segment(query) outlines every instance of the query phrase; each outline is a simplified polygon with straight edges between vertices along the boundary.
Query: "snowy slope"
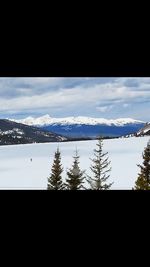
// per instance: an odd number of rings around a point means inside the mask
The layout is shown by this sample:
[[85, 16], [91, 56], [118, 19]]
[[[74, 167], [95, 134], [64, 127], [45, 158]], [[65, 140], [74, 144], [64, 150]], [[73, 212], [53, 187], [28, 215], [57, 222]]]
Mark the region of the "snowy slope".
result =
[[75, 117], [57, 118], [53, 118], [48, 115], [48, 114], [41, 117], [36, 118], [30, 117], [24, 118], [26, 119], [16, 120], [12, 120], [14, 121], [29, 125], [34, 125], [41, 126], [55, 124], [70, 125], [77, 124], [84, 125], [82, 124], [89, 125], [96, 125], [100, 124], [105, 125], [111, 126], [109, 125], [122, 126], [128, 124], [132, 124], [145, 123], [142, 121], [136, 120], [129, 118], [121, 118], [114, 120], [110, 120], [102, 118], [94, 118], [81, 116]]
[[143, 135], [148, 135], [149, 134], [150, 136], [150, 123], [149, 123], [144, 126], [146, 127], [144, 127], [137, 132], [137, 134], [138, 136]]
[[[72, 156], [76, 148], [78, 149], [80, 156], [80, 165], [82, 169], [85, 169], [87, 174], [90, 174], [90, 166], [91, 162], [89, 158], [93, 158], [93, 150], [96, 145], [96, 141], [81, 141], [79, 142], [57, 143], [34, 144], [7, 146], [0, 146], [0, 188], [37, 189], [46, 189], [47, 183], [47, 177], [49, 176], [53, 160], [54, 153], [58, 144], [62, 155], [62, 163], [64, 168], [63, 177], [66, 178], [66, 169], [72, 165]], [[138, 138], [132, 137], [127, 139], [120, 139], [104, 140], [104, 152], [108, 151], [111, 162], [112, 170], [109, 182], [115, 181], [111, 189], [131, 189], [134, 185], [139, 169], [136, 164], [142, 164], [142, 152], [150, 137], [140, 137]], [[32, 163], [30, 160], [32, 158]]]
[[21, 144], [33, 143], [38, 142], [36, 143], [50, 142], [65, 141], [66, 137], [61, 136], [63, 135], [58, 135], [52, 132], [48, 131], [49, 132], [44, 131], [40, 128], [22, 124], [7, 120], [4, 120], [0, 119], [0, 145], [4, 145]]

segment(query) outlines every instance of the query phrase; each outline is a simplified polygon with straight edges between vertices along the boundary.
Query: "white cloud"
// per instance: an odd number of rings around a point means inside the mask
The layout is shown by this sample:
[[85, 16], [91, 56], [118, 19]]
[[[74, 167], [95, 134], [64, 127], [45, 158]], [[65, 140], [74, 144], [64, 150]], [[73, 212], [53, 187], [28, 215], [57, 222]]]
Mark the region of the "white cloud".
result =
[[[66, 111], [70, 108], [77, 110], [81, 109], [90, 111], [92, 108], [98, 112], [107, 112], [117, 106], [122, 107], [122, 110], [126, 110], [129, 105], [136, 103], [141, 103], [145, 101], [150, 101], [150, 78], [113, 78], [107, 79], [107, 77], [103, 83], [99, 78], [67, 78], [51, 78], [47, 77], [43, 78], [39, 77], [33, 78], [0, 78], [0, 112], [11, 111], [33, 110], [46, 109], [50, 111], [55, 109], [59, 110]], [[54, 90], [55, 86], [57, 90]]]
[[123, 105], [124, 109], [125, 108], [129, 107], [129, 104], [125, 103]]
[[96, 107], [97, 110], [101, 112], [105, 112], [108, 108], [107, 106], [102, 106], [104, 107]]
[[[94, 106], [98, 101], [102, 103], [106, 101], [114, 101], [119, 103], [127, 100], [130, 101], [134, 101], [138, 98], [142, 99], [144, 97], [150, 97], [150, 91], [143, 91], [145, 92], [137, 91], [133, 91], [127, 90], [127, 88], [123, 86], [121, 87], [116, 87], [112, 84], [108, 84], [107, 86], [103, 85], [96, 85], [92, 87], [84, 88], [78, 86], [73, 88], [67, 89], [61, 88], [57, 91], [50, 91], [39, 95], [27, 96], [19, 96], [12, 99], [8, 99], [0, 98], [0, 110], [19, 109], [37, 108], [48, 107], [58, 107], [58, 106], [62, 107], [67, 108], [67, 106], [74, 106], [78, 107], [80, 105], [90, 105]], [[106, 106], [102, 106], [101, 111], [106, 110]], [[23, 91], [26, 89], [19, 89]]]
[[111, 110], [113, 107], [113, 105], [109, 106], [106, 106], [96, 107], [96, 111], [97, 110], [101, 112], [105, 112]]

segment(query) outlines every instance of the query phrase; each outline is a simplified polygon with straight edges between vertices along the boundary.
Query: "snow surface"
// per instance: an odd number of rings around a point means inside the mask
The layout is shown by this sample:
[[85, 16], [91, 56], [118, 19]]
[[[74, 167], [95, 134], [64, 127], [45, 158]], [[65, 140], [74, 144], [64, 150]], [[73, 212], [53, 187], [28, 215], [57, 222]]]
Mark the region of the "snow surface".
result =
[[[0, 146], [0, 189], [46, 189], [47, 185], [47, 181], [53, 161], [54, 152], [56, 151], [57, 146], [59, 146], [62, 157], [62, 162], [64, 169], [63, 177], [65, 178], [66, 174], [66, 169], [72, 165], [72, 156], [77, 148], [80, 155], [80, 165], [82, 169], [85, 169], [87, 174], [91, 174], [89, 167], [91, 163], [89, 158], [93, 158], [93, 149], [95, 149], [97, 141], [81, 141], [79, 142], [53, 143], [20, 145], [4, 146]], [[112, 139], [104, 140], [104, 152], [108, 151], [112, 169], [109, 182], [115, 181], [111, 189], [132, 189], [138, 173], [139, 169], [136, 164], [142, 163], [142, 153], [149, 139], [148, 135], [147, 137], [135, 137], [116, 139]], [[30, 160], [32, 157], [32, 163]]]
[[11, 120], [16, 122], [21, 123], [28, 125], [35, 125], [39, 126], [55, 124], [60, 124], [64, 125], [77, 124], [96, 125], [98, 124], [111, 125], [121, 126], [122, 125], [140, 123], [145, 123], [142, 121], [136, 120], [129, 118], [121, 118], [114, 120], [110, 120], [102, 118], [94, 118], [81, 116], [75, 117], [57, 118], [53, 118], [48, 115], [48, 114], [41, 117], [36, 118], [30, 117], [28, 117], [24, 119], [19, 120], [11, 119]]
[[140, 129], [137, 133], [137, 135], [144, 134], [148, 132], [149, 130], [150, 132], [150, 124], [147, 124], [144, 128]]

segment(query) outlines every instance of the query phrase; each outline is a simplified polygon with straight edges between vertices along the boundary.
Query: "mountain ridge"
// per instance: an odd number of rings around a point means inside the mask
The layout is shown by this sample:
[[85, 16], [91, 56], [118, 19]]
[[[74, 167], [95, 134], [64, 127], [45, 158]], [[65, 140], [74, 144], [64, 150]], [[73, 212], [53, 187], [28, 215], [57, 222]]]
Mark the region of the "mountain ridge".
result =
[[57, 118], [50, 117], [47, 113], [46, 115], [39, 117], [35, 118], [33, 117], [29, 117], [22, 119], [19, 120], [15, 119], [8, 119], [10, 120], [28, 125], [32, 125], [41, 126], [53, 124], [60, 124], [64, 125], [73, 124], [79, 124], [84, 125], [82, 124], [91, 125], [99, 125], [97, 124], [104, 125], [114, 125], [119, 126], [129, 124], [141, 123], [145, 123], [144, 121], [136, 120], [135, 120], [131, 118], [125, 118], [111, 119], [97, 118], [82, 116], [73, 117]]
[[143, 127], [144, 127], [145, 123], [145, 122], [128, 118], [120, 118], [115, 120], [111, 120], [100, 118], [83, 117], [83, 116], [74, 117], [58, 118], [54, 118], [50, 117], [48, 114], [37, 118], [29, 117], [26, 118], [21, 120], [14, 120], [28, 125], [39, 127], [44, 130], [54, 132], [58, 134], [60, 134], [67, 137], [68, 138], [96, 138], [100, 135], [104, 137], [118, 137], [135, 133]]
[[137, 136], [143, 136], [150, 135], [150, 123], [147, 123], [146, 125], [137, 132]]
[[4, 145], [21, 144], [35, 143], [54, 142], [58, 142], [67, 141], [67, 138], [61, 135], [59, 135], [55, 133], [41, 129], [41, 128], [30, 126], [15, 122], [7, 120], [8, 119], [0, 119], [0, 145]]

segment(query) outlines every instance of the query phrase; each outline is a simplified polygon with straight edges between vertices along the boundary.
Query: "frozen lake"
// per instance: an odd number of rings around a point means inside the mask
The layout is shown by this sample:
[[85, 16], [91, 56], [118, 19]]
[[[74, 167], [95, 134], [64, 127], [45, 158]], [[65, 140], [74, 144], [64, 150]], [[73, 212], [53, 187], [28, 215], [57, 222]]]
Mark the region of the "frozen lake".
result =
[[[91, 162], [89, 158], [93, 158], [93, 150], [96, 146], [96, 141], [82, 141], [80, 142], [54, 143], [22, 145], [6, 146], [0, 146], [0, 189], [46, 189], [47, 185], [47, 178], [50, 173], [53, 161], [54, 153], [58, 144], [60, 149], [62, 158], [62, 162], [64, 169], [63, 177], [65, 178], [66, 174], [66, 169], [72, 165], [72, 157], [76, 148], [78, 149], [80, 157], [80, 167], [86, 170], [86, 174], [90, 174], [90, 167]], [[117, 139], [105, 140], [103, 149], [109, 153], [109, 157], [112, 169], [109, 182], [114, 182], [112, 189], [132, 189], [138, 173], [139, 169], [136, 164], [142, 164], [142, 153], [150, 137], [143, 137], [139, 138], [131, 137], [133, 138], [121, 139]], [[32, 163], [30, 160], [32, 158]]]

